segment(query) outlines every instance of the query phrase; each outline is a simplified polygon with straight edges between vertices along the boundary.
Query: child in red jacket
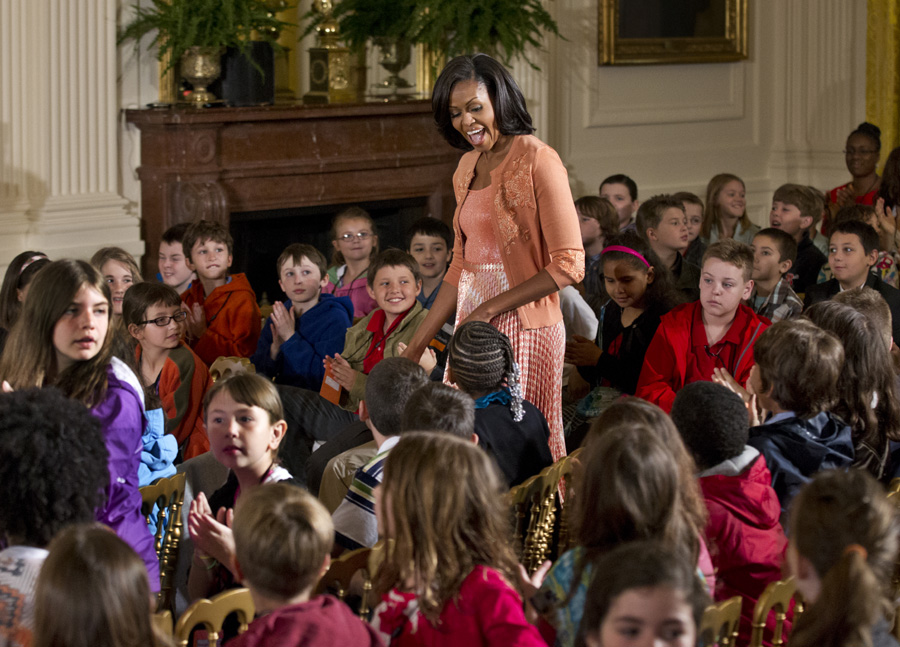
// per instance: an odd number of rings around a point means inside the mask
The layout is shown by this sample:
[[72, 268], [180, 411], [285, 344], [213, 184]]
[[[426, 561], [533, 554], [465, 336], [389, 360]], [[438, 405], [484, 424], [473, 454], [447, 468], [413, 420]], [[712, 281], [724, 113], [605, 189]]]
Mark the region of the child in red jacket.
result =
[[216, 222], [201, 220], [192, 224], [184, 234], [183, 245], [189, 267], [197, 273], [198, 279], [181, 295], [188, 315], [186, 326], [187, 339], [195, 353], [210, 367], [219, 356], [251, 357], [256, 348], [261, 329], [261, 316], [255, 294], [245, 274], [227, 274], [232, 262], [233, 240], [226, 227]]
[[753, 343], [770, 323], [742, 303], [752, 292], [753, 251], [749, 246], [731, 239], [725, 239], [711, 245], [704, 254], [700, 280], [700, 300], [676, 307], [664, 316], [647, 350], [635, 395], [656, 404], [666, 411], [670, 411], [677, 392], [691, 382], [713, 380], [714, 372], [732, 377], [742, 387], [747, 383], [753, 362]]
[[[754, 606], [767, 585], [780, 579], [787, 541], [779, 521], [781, 509], [764, 457], [755, 448], [748, 446], [749, 426], [747, 410], [741, 397], [724, 386], [710, 382], [697, 382], [682, 389], [674, 400], [671, 417], [698, 467], [700, 485], [709, 514], [705, 537], [716, 572], [715, 601], [722, 601], [738, 595], [743, 599], [738, 644], [749, 643]], [[767, 628], [775, 629], [774, 611], [767, 620]]]

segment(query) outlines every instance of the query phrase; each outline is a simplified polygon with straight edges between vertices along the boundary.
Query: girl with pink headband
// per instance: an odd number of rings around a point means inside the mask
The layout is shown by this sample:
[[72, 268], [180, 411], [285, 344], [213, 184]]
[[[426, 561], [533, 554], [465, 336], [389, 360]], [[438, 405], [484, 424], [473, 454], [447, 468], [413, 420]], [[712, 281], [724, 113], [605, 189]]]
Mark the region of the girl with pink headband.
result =
[[669, 270], [659, 260], [648, 244], [634, 232], [628, 230], [614, 238], [601, 254], [602, 279], [610, 299], [601, 310], [600, 332], [597, 341], [575, 335], [566, 345], [566, 361], [577, 366], [577, 374], [570, 376], [569, 395], [579, 399], [577, 414], [567, 430], [567, 446], [570, 451], [578, 447], [589, 426], [589, 420], [597, 416], [612, 402], [622, 394], [634, 394], [646, 351], [663, 315], [683, 299]]

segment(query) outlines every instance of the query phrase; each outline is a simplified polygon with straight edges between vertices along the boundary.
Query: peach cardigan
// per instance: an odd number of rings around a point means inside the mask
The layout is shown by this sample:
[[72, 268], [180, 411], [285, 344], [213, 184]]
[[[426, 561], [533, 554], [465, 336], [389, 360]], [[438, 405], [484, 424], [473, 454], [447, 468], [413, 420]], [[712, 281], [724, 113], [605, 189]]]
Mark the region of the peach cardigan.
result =
[[[516, 135], [504, 161], [491, 172], [491, 202], [493, 206], [492, 229], [501, 253], [503, 266], [511, 287], [517, 286], [546, 268], [559, 288], [582, 280], [584, 273], [584, 253], [578, 220], [565, 168], [556, 152], [533, 135]], [[460, 209], [468, 193], [480, 152], [471, 151], [463, 155], [453, 178], [457, 204], [453, 220], [455, 238], [453, 260], [443, 280], [458, 287], [464, 259], [464, 237], [459, 224]], [[554, 293], [519, 307], [516, 312], [524, 329], [532, 329], [553, 325], [562, 319], [558, 294]]]

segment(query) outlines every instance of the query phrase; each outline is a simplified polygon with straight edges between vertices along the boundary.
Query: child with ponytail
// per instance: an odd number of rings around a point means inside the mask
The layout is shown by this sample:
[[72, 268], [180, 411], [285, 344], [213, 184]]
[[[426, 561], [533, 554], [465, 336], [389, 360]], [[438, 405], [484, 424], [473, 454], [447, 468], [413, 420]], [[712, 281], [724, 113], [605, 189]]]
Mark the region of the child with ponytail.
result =
[[889, 587], [898, 547], [898, 528], [895, 506], [887, 500], [879, 484], [863, 470], [835, 471], [820, 472], [793, 501], [790, 527], [791, 539], [787, 553], [788, 570], [796, 579], [798, 589], [807, 604], [806, 610], [797, 619], [790, 640], [790, 647], [897, 647], [898, 643], [891, 635], [885, 615], [891, 607]]
[[515, 486], [553, 463], [549, 447], [550, 431], [544, 415], [530, 402], [523, 398], [517, 367], [509, 337], [487, 322], [473, 321], [458, 327], [448, 346], [448, 379], [475, 400], [475, 432], [479, 440], [479, 445], [495, 458], [509, 486]]

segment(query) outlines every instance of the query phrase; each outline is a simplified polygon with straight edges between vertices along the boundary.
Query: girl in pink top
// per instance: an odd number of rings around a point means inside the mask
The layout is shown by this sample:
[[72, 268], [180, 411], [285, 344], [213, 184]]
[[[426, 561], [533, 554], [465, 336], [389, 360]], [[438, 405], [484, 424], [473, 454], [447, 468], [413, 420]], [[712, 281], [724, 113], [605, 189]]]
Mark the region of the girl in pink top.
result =
[[332, 244], [334, 249], [331, 261], [332, 265], [327, 272], [329, 283], [322, 289], [323, 293], [349, 297], [353, 304], [353, 320], [361, 319], [378, 307], [368, 288], [367, 277], [369, 266], [379, 251], [378, 238], [374, 220], [366, 211], [359, 207], [354, 206], [346, 209], [336, 215], [332, 224]]
[[386, 459], [383, 484], [375, 490], [375, 508], [380, 534], [395, 541], [386, 543], [385, 558], [375, 580], [384, 600], [375, 610], [372, 624], [387, 646], [474, 647], [493, 645], [508, 647], [546, 647], [538, 632], [525, 618], [520, 595], [512, 586], [516, 566], [501, 480], [488, 455], [471, 442], [440, 432], [405, 433]]

